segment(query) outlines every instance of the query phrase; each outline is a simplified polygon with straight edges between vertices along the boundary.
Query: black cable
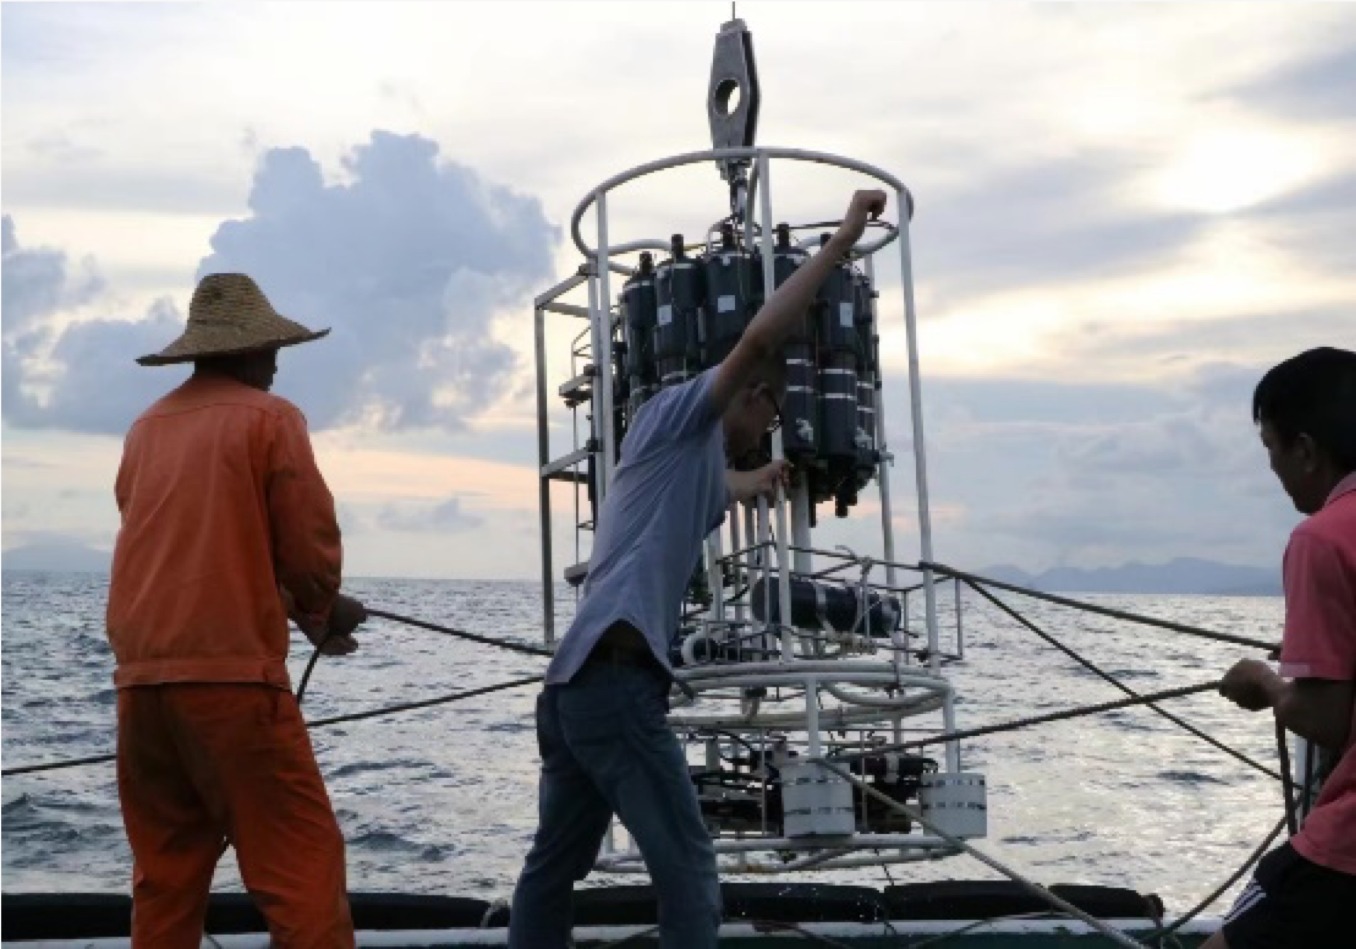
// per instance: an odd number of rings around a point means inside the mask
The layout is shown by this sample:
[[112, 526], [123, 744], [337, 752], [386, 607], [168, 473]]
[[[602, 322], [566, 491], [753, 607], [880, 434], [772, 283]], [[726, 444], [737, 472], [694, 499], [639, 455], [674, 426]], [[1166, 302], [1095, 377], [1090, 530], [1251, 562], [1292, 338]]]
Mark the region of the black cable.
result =
[[308, 727], [315, 728], [376, 717], [394, 713], [430, 707], [442, 704], [448, 704], [468, 698], [542, 682], [545, 676], [533, 676], [443, 696], [431, 699], [388, 706], [364, 712], [353, 713], [315, 720], [308, 723]]
[[709, 735], [722, 736], [742, 744], [754, 758], [760, 759], [764, 758], [764, 753], [755, 748], [749, 741], [733, 732], [722, 729], [709, 727], [703, 727], [693, 730], [692, 734], [699, 738]]
[[[555, 655], [552, 651], [470, 633], [381, 610], [369, 609], [367, 615], [402, 623], [424, 629], [518, 652], [549, 657]], [[510, 688], [541, 681], [541, 676], [483, 689], [416, 703], [407, 703], [347, 716], [340, 716], [308, 723], [309, 727], [359, 720], [383, 714], [440, 704], [502, 688]], [[0, 770], [0, 778], [106, 763], [116, 760], [116, 754], [106, 754], [83, 758], [16, 767]], [[327, 632], [321, 643], [317, 645], [305, 669], [296, 693], [298, 705], [302, 703], [311, 676], [321, 654], [321, 649], [331, 634]]]
[[628, 935], [616, 940], [601, 944], [597, 949], [619, 949], [623, 946], [634, 943], [639, 939], [648, 937], [658, 932], [659, 926], [655, 925]]
[[1068, 915], [1052, 909], [1048, 911], [1006, 915], [989, 917], [968, 923], [956, 929], [926, 938], [921, 941], [907, 943], [907, 949], [920, 949], [924, 947], [937, 945], [954, 939], [993, 923], [1013, 920], [1032, 919], [1063, 918]]
[[[887, 880], [888, 886], [893, 887], [897, 885], [894, 879], [887, 862], [882, 862], [880, 865]], [[888, 917], [887, 918], [882, 921], [892, 936], [898, 936], [899, 934]], [[879, 858], [881, 855], [879, 849], [873, 849], [873, 853]], [[886, 910], [887, 916], [890, 915], [888, 907]], [[865, 800], [863, 803], [865, 813]]]
[[1314, 798], [1314, 787], [1317, 776], [1315, 772], [1315, 760], [1318, 755], [1318, 750], [1312, 742], [1307, 742], [1305, 758], [1305, 775], [1303, 789], [1298, 803], [1299, 811], [1299, 822], [1302, 823], [1307, 817], [1311, 809]]
[[[541, 682], [544, 677], [534, 676], [501, 683], [494, 685], [451, 694], [432, 699], [389, 706], [362, 712], [314, 720], [307, 723], [309, 729], [372, 718], [388, 714], [451, 703], [464, 699]], [[85, 758], [5, 769], [0, 775], [5, 777], [114, 761], [116, 756], [111, 754]]]
[[13, 767], [0, 771], [0, 776], [6, 777], [82, 766], [92, 764], [105, 763], [114, 761], [116, 756], [112, 754], [105, 754], [96, 756], [32, 765]]
[[968, 573], [934, 562], [921, 561], [919, 566], [953, 578], [971, 581], [987, 586], [1074, 608], [1139, 624], [1156, 627], [1189, 635], [1261, 649], [1270, 652], [1278, 649], [1279, 645], [1232, 634], [1220, 633], [1184, 624], [1154, 618], [1098, 605]]
[[306, 666], [296, 692], [296, 700], [299, 708], [302, 704], [306, 690], [314, 669], [322, 653], [322, 649], [334, 634], [332, 630], [327, 630], [319, 642], [315, 644], [312, 654]]
[[1279, 762], [1282, 770], [1282, 788], [1284, 808], [1284, 821], [1290, 837], [1295, 836], [1298, 831], [1297, 820], [1297, 806], [1285, 727], [1277, 720], [1275, 724]]
[[1107, 712], [1163, 700], [1188, 696], [1217, 689], [1219, 685], [1219, 679], [1209, 682], [1144, 694], [1138, 697], [1063, 710], [1057, 712], [969, 729], [943, 733], [932, 736], [874, 748], [867, 752], [856, 752], [834, 759], [848, 761], [861, 757], [994, 734], [1044, 724]]
[[1262, 842], [1233, 874], [1194, 907], [1171, 924], [1149, 934], [1145, 938], [1154, 939], [1169, 935], [1177, 930], [1201, 913], [1250, 869], [1261, 857], [1286, 825], [1290, 815], [1287, 811], [1287, 816], [1282, 818]]
[[[1004, 602], [971, 580], [965, 579], [965, 583], [972, 589], [1037, 636], [1101, 678], [1130, 696], [1137, 697], [1140, 693], [1126, 685], [1038, 627]], [[1147, 707], [1201, 740], [1271, 778], [1281, 781], [1285, 780], [1281, 774], [1256, 761], [1244, 753], [1232, 748], [1183, 719], [1149, 702]]]
[[794, 934], [814, 943], [831, 947], [835, 949], [852, 949], [847, 944], [815, 933], [805, 929], [799, 923], [769, 920], [750, 919], [746, 921], [757, 931], [780, 932]]
[[538, 656], [553, 657], [555, 653], [548, 649], [521, 644], [510, 641], [491, 638], [377, 609], [367, 609], [367, 616], [381, 618], [483, 644], [495, 646], [512, 651]]

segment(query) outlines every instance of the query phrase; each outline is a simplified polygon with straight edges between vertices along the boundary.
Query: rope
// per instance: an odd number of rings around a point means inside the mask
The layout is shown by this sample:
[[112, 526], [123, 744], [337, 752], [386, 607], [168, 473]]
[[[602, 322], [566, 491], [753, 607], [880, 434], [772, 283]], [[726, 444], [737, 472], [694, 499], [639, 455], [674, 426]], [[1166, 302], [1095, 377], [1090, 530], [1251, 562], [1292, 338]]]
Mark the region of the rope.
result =
[[[1139, 697], [1140, 693], [1126, 685], [1044, 631], [1018, 613], [1007, 604], [974, 582], [965, 579], [966, 584], [1009, 616], [1039, 637], [1084, 667], [1129, 696]], [[1258, 771], [1278, 781], [1284, 781], [1282, 774], [1258, 762], [1244, 753], [1232, 748], [1183, 719], [1152, 703], [1146, 703], [1147, 707], [1201, 740]]]
[[1044, 592], [960, 571], [942, 564], [924, 561], [919, 566], [953, 578], [996, 588], [1042, 600], [1118, 619], [1217, 641], [1252, 647], [1271, 652], [1279, 648], [1279, 643], [1270, 643], [1234, 634], [1221, 633], [1189, 625], [1158, 619]]
[[299, 708], [302, 704], [309, 681], [320, 657], [324, 646], [334, 634], [330, 631], [326, 631], [320, 642], [315, 644], [312, 654], [306, 666], [296, 692], [296, 700]]
[[[344, 722], [361, 720], [387, 714], [444, 704], [504, 689], [515, 688], [542, 681], [542, 677], [532, 677], [442, 697], [309, 722], [307, 727], [320, 727]], [[381, 618], [464, 639], [523, 653], [550, 657], [554, 655], [552, 651], [482, 636], [381, 610], [368, 609], [368, 616]], [[76, 759], [15, 767], [0, 770], [0, 777], [16, 776], [111, 762], [117, 759], [113, 753]], [[329, 633], [317, 646], [308, 661], [296, 693], [297, 703], [301, 705], [312, 674], [321, 654], [325, 639], [329, 638]]]
[[1297, 819], [1298, 807], [1295, 797], [1295, 792], [1285, 726], [1277, 718], [1275, 725], [1278, 755], [1283, 775], [1283, 800], [1285, 812], [1284, 818], [1290, 837], [1295, 836], [1298, 832]]
[[544, 676], [533, 676], [452, 694], [436, 698], [390, 706], [372, 710], [320, 719], [308, 723], [308, 727], [316, 728], [367, 719], [394, 713], [453, 703], [465, 699], [542, 682]]
[[821, 758], [815, 757], [807, 760], [831, 772], [891, 809], [904, 814], [944, 841], [1031, 891], [1067, 914], [1080, 920], [1125, 949], [1146, 949], [1145, 945], [1114, 929], [1038, 884], [969, 845], [966, 841], [943, 830], [915, 809], [902, 804], [849, 773]]
[[[457, 702], [461, 700], [541, 682], [543, 676], [535, 676], [510, 681], [426, 700], [406, 703], [355, 713], [314, 720], [307, 723], [307, 728], [318, 728], [348, 722], [362, 720], [395, 713]], [[114, 761], [115, 755], [107, 754], [98, 756], [6, 769], [0, 773], [3, 777], [49, 771]]]
[[597, 949], [619, 949], [623, 946], [634, 943], [641, 938], [649, 937], [659, 931], [659, 925], [651, 926], [615, 940], [601, 944]]
[[938, 945], [997, 922], [1012, 920], [1049, 918], [1054, 914], [1048, 911], [1043, 912], [1028, 913], [989, 917], [968, 923], [956, 929], [926, 938], [918, 942], [911, 942], [907, 944], [907, 949], [922, 949], [927, 946]]
[[1149, 934], [1148, 938], [1160, 938], [1175, 932], [1202, 912], [1225, 892], [1257, 862], [1286, 825], [1290, 815], [1281, 819], [1267, 836], [1233, 874], [1194, 907], [1171, 924]]
[[1210, 682], [1164, 690], [1159, 692], [1143, 694], [1137, 697], [1068, 709], [1057, 712], [968, 729], [955, 731], [889, 745], [879, 746], [866, 751], [837, 756], [836, 760], [854, 760], [860, 757], [895, 751], [1015, 730], [1026, 727], [1092, 715], [1218, 689], [1219, 679]]
[[764, 932], [769, 933], [780, 932], [794, 934], [814, 943], [831, 947], [835, 949], [852, 949], [849, 945], [840, 941], [815, 933], [803, 928], [800, 924], [780, 921], [751, 919], [746, 922], [757, 932]]
[[553, 657], [555, 653], [551, 650], [483, 636], [377, 609], [367, 609], [369, 617], [376, 617], [471, 641], [525, 654], [548, 657]]
[[49, 763], [15, 767], [0, 771], [0, 776], [7, 777], [18, 775], [42, 772], [110, 762], [115, 760], [115, 754], [105, 754], [96, 756]]

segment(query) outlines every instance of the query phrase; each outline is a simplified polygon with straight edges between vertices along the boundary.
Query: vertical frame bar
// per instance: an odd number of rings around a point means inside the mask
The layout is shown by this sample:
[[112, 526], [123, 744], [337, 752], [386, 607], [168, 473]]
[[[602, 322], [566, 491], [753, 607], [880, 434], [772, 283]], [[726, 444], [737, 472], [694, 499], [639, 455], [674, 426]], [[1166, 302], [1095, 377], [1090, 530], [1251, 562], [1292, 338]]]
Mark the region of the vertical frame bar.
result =
[[547, 364], [545, 346], [545, 310], [538, 305], [534, 314], [534, 337], [537, 383], [538, 452], [539, 504], [542, 566], [544, 638], [546, 645], [554, 644], [554, 591], [552, 553], [550, 479], [541, 473], [550, 460], [546, 381]]
[[[779, 617], [783, 628], [782, 637], [783, 661], [789, 661], [794, 654], [793, 649], [790, 579], [791, 566], [788, 560], [787, 519], [785, 489], [779, 483], [774, 501], [777, 527], [776, 547], [779, 578]], [[773, 272], [772, 249], [772, 235], [771, 186], [768, 155], [761, 149], [757, 155], [757, 168], [759, 179], [764, 261], [765, 289], [772, 285], [767, 276]], [[783, 458], [782, 436], [779, 430], [773, 438], [773, 454], [776, 459]]]
[[[895, 192], [900, 221], [897, 243], [900, 247], [902, 288], [904, 297], [908, 353], [909, 378], [921, 559], [929, 563], [934, 561], [923, 424], [921, 382], [917, 334], [917, 320], [912, 275], [910, 237], [910, 206], [907, 193], [901, 189]], [[940, 654], [935, 576], [931, 568], [924, 568], [923, 575], [930, 672], [940, 676]], [[947, 769], [953, 773], [959, 771], [959, 745], [954, 739], [946, 744]], [[944, 729], [949, 732], [955, 730], [954, 703], [948, 698], [943, 705]]]
[[610, 486], [615, 457], [612, 366], [612, 335], [607, 206], [607, 193], [599, 189], [596, 195], [598, 246], [597, 279], [599, 284], [597, 305], [593, 316], [598, 323], [595, 333], [595, 364], [597, 385], [594, 394], [595, 411], [601, 413], [604, 422], [600, 426], [603, 455], [598, 490], [599, 506]]
[[712, 611], [714, 618], [717, 622], [724, 622], [725, 616], [723, 573], [720, 561], [722, 557], [721, 531], [718, 529], [710, 534], [705, 541], [707, 561], [707, 582], [713, 598]]
[[[729, 523], [731, 551], [730, 560], [736, 593], [748, 574], [741, 569], [740, 557], [741, 543], [740, 519], [741, 515], [741, 505], [736, 502], [729, 509], [727, 517]], [[734, 606], [734, 620], [741, 623], [746, 619], [745, 601], [751, 600], [751, 596], [741, 595], [737, 597], [738, 601]], [[740, 627], [740, 636], [744, 635], [747, 631]]]
[[962, 596], [961, 581], [957, 577], [954, 582], [956, 633], [957, 659], [964, 660], [964, 644], [962, 610]]
[[[875, 425], [875, 440], [880, 459], [877, 466], [877, 481], [881, 504], [883, 550], [886, 567], [887, 585], [898, 586], [893, 527], [892, 499], [890, 491], [889, 462], [884, 411], [882, 370], [877, 345], [877, 377], [874, 381], [873, 398]], [[867, 277], [870, 282], [873, 295], [869, 302], [872, 338], [868, 343], [874, 347], [879, 336], [879, 325], [876, 298], [874, 255], [868, 255], [863, 261]]]

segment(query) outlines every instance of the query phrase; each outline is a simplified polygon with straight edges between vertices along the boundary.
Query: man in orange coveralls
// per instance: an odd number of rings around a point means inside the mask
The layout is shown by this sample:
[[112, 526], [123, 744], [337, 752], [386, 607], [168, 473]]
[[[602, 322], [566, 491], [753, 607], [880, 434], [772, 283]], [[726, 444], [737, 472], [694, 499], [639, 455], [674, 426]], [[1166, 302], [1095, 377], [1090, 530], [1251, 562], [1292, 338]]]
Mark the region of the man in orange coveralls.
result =
[[133, 946], [169, 949], [200, 946], [212, 875], [227, 843], [235, 847], [244, 884], [267, 919], [274, 945], [291, 948], [353, 946], [354, 938], [346, 891], [344, 846], [286, 670], [289, 615], [326, 654], [345, 655], [358, 648], [350, 633], [367, 617], [361, 602], [340, 594], [342, 548], [333, 499], [315, 463], [303, 416], [290, 402], [270, 394], [278, 349], [324, 336], [278, 315], [249, 276], [219, 273], [202, 279], [192, 298], [186, 332], [162, 352], [138, 359], [143, 366], [195, 362], [194, 374], [138, 417], [127, 435], [115, 491], [122, 520], [114, 554], [107, 617], [107, 632], [117, 663], [119, 797], [133, 857]]

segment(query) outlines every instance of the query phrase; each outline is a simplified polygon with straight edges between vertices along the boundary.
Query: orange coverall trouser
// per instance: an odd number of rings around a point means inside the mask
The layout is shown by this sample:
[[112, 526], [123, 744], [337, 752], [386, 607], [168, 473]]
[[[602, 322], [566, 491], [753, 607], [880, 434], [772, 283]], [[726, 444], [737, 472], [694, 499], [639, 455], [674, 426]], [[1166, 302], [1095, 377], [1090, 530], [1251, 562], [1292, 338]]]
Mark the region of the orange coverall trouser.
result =
[[134, 859], [132, 941], [136, 949], [196, 949], [200, 946], [213, 872], [228, 840], [235, 848], [243, 882], [266, 920], [275, 946], [292, 949], [346, 949], [355, 943], [346, 890], [344, 844], [295, 698], [290, 692], [255, 684], [168, 684], [125, 688], [118, 692], [118, 786], [124, 822]]

